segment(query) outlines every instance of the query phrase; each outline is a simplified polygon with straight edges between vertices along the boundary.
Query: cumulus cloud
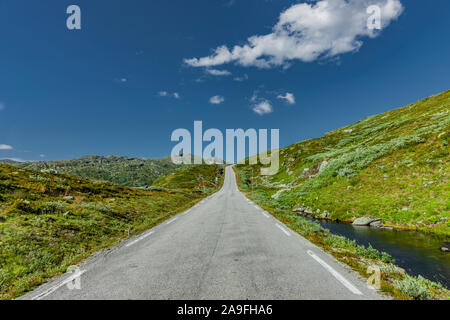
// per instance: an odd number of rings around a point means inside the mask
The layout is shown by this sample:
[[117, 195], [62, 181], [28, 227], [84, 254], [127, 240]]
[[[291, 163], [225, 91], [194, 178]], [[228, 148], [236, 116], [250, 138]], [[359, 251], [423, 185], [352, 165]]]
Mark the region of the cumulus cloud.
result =
[[280, 14], [278, 22], [273, 28], [271, 33], [264, 35], [256, 35], [249, 38], [246, 44], [240, 46], [236, 45], [231, 50], [226, 46], [220, 46], [215, 49], [212, 55], [199, 58], [184, 59], [185, 63], [193, 67], [212, 67], [234, 62], [243, 66], [255, 66], [261, 68], [269, 68], [279, 66], [288, 67], [290, 61], [297, 60], [305, 62], [311, 62], [320, 58], [329, 58], [345, 53], [357, 51], [363, 44], [362, 37], [374, 38], [381, 31], [367, 27], [370, 16], [366, 11], [369, 6], [374, 5], [380, 7], [381, 19], [380, 29], [386, 28], [391, 22], [399, 17], [403, 10], [400, 0], [315, 0], [308, 3], [295, 4]]
[[232, 73], [227, 70], [210, 69], [206, 69], [206, 73], [210, 75], [217, 76], [227, 76], [232, 75], [230, 74]]
[[223, 103], [225, 100], [223, 96], [216, 95], [216, 96], [211, 97], [209, 101], [211, 104], [215, 104], [217, 105]]
[[177, 92], [176, 92], [173, 94], [174, 98], [179, 99], [180, 99], [180, 94]]
[[288, 92], [284, 95], [278, 95], [277, 98], [283, 100], [287, 101], [285, 102], [292, 105], [295, 104], [295, 98], [294, 94]]
[[160, 91], [158, 94], [158, 95], [163, 97], [168, 96], [168, 92], [164, 91]]
[[13, 150], [13, 147], [9, 145], [4, 144], [0, 144], [0, 150]]
[[269, 100], [263, 100], [253, 106], [252, 110], [261, 116], [265, 114], [267, 114], [273, 112], [273, 108]]

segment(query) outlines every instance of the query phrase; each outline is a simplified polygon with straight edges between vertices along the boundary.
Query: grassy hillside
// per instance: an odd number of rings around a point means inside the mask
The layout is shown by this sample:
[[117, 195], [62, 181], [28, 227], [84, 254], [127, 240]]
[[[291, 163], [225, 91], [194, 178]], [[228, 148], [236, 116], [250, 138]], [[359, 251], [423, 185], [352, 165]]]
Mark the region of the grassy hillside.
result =
[[345, 221], [353, 221], [356, 217], [367, 216], [381, 218], [385, 225], [425, 230], [445, 235], [450, 235], [450, 185], [449, 180], [450, 158], [449, 146], [450, 134], [450, 90], [402, 108], [367, 118], [347, 127], [335, 130], [320, 138], [301, 142], [280, 150], [280, 170], [277, 175], [270, 177], [259, 176], [259, 167], [243, 165], [237, 167], [243, 187], [254, 191], [252, 195], [267, 205], [272, 207], [306, 212], [320, 217]]
[[127, 157], [107, 156], [109, 157], [93, 156], [86, 156], [79, 159], [43, 162], [30, 162], [16, 164], [25, 169], [40, 171], [45, 171], [50, 173], [67, 174], [78, 176], [83, 178], [100, 180], [114, 184], [135, 187], [141, 187], [150, 186], [154, 181], [160, 177], [171, 173], [183, 166], [173, 164], [169, 157], [161, 159], [150, 159]]
[[156, 225], [196, 203], [219, 188], [223, 180], [223, 168], [218, 166], [194, 166], [159, 180], [159, 186], [150, 191], [130, 188], [64, 175], [57, 175], [23, 169], [8, 165], [0, 165], [0, 299], [7, 299], [15, 297], [39, 285], [47, 278], [63, 272], [71, 265], [75, 264], [98, 250], [106, 248], [122, 240]]

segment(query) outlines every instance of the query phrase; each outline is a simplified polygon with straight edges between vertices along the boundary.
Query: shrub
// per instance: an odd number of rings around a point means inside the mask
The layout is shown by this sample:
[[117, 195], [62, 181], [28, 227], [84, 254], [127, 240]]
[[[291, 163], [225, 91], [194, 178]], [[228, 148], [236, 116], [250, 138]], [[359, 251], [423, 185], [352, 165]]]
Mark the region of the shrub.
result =
[[428, 291], [427, 280], [420, 276], [418, 278], [407, 275], [402, 279], [400, 280], [394, 280], [394, 286], [399, 290], [406, 296], [413, 299], [418, 300], [427, 300], [433, 298], [432, 294]]
[[40, 208], [42, 213], [45, 214], [53, 214], [62, 213], [65, 211], [67, 204], [66, 202], [62, 201], [51, 201], [46, 203]]

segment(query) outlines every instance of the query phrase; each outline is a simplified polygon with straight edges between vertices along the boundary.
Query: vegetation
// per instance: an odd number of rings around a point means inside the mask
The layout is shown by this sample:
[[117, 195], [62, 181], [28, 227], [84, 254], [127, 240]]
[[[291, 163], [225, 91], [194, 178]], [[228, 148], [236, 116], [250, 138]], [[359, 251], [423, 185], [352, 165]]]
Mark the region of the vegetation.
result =
[[79, 159], [43, 162], [9, 163], [17, 165], [23, 168], [33, 170], [59, 174], [66, 174], [78, 176], [87, 179], [93, 179], [131, 187], [142, 187], [151, 186], [156, 179], [171, 173], [185, 166], [174, 164], [169, 157], [160, 159], [151, 159], [110, 156], [106, 157], [96, 156], [86, 156]]
[[333, 131], [320, 138], [301, 142], [280, 150], [280, 170], [276, 175], [268, 177], [260, 175], [260, 165], [236, 165], [239, 188], [252, 199], [287, 225], [314, 243], [324, 248], [339, 260], [347, 264], [364, 276], [369, 277], [366, 272], [369, 266], [378, 265], [382, 272], [381, 289], [399, 299], [450, 299], [449, 291], [440, 285], [419, 277], [411, 277], [398, 267], [389, 255], [370, 247], [359, 246], [355, 242], [333, 234], [316, 223], [298, 215], [294, 211], [305, 211], [316, 217], [351, 222], [357, 217], [368, 216], [382, 219], [385, 225], [431, 232], [445, 239], [450, 235], [450, 187], [448, 173], [450, 167], [448, 142], [450, 138], [450, 90], [399, 109], [365, 119], [347, 127]]
[[135, 189], [110, 184], [98, 181], [91, 181], [67, 175], [57, 175], [23, 169], [8, 165], [0, 165], [0, 299], [10, 299], [18, 296], [42, 283], [48, 278], [66, 271], [69, 266], [73, 265], [97, 251], [111, 246], [120, 241], [154, 226], [193, 205], [219, 188], [223, 181], [223, 166], [194, 166], [172, 174], [158, 180], [158, 185], [150, 190]]
[[352, 125], [328, 133], [322, 138], [304, 141], [280, 150], [280, 169], [277, 175], [270, 177], [258, 176], [259, 167], [242, 165], [238, 167], [244, 183], [257, 189], [261, 197], [269, 199], [272, 206], [288, 209], [305, 208], [319, 216], [325, 211], [329, 213], [328, 218], [351, 222], [357, 217], [368, 216], [382, 219], [384, 224], [404, 228], [424, 230], [446, 236], [450, 236], [450, 187], [449, 180], [450, 158], [449, 146], [450, 134], [450, 90], [423, 100], [402, 108], [367, 118]]

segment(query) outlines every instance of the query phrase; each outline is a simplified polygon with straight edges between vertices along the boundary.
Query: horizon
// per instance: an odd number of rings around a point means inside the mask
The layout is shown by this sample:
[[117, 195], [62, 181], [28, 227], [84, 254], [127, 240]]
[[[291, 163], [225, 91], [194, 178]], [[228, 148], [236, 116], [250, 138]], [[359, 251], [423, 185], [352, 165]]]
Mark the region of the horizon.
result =
[[[0, 158], [0, 161], [10, 161], [27, 163], [28, 162], [42, 162], [65, 161], [76, 160], [88, 157], [99, 157], [106, 158], [110, 157], [129, 158], [133, 158], [147, 160], [160, 160], [165, 158], [170, 157], [170, 153], [164, 156], [154, 157], [145, 157], [129, 155], [123, 154], [124, 155], [116, 154], [87, 154], [81, 155], [75, 158], [60, 159], [44, 160], [46, 159], [30, 160], [26, 160], [15, 158]], [[290, 147], [292, 145], [303, 142], [311, 140], [319, 139], [330, 132], [336, 131], [352, 125], [355, 123], [379, 114], [373, 114], [365, 117], [352, 123], [347, 124], [338, 128], [331, 129], [330, 131], [326, 132], [321, 136], [311, 138], [298, 141], [290, 145], [284, 146], [280, 146], [279, 150]], [[438, 95], [449, 90], [449, 89], [441, 92], [435, 93], [429, 96], [425, 97], [413, 102], [394, 109], [388, 110], [380, 114], [388, 112], [406, 107], [416, 102]], [[253, 156], [256, 154], [250, 154], [243, 159], [245, 159]], [[187, 153], [193, 156], [203, 156], [192, 153]], [[232, 164], [236, 164], [240, 159], [236, 159]], [[248, 145], [246, 145], [246, 153], [248, 149]], [[246, 130], [246, 128], [236, 128], [241, 129]], [[269, 150], [273, 150], [270, 147]], [[226, 162], [229, 164], [231, 162]]]
[[[0, 28], [10, 31], [3, 35], [8, 47], [0, 52], [3, 76], [0, 80], [0, 158], [34, 162], [80, 158], [85, 155], [117, 155], [155, 159], [168, 156], [174, 144], [170, 140], [171, 132], [179, 128], [191, 128], [194, 120], [202, 120], [206, 127], [224, 130], [230, 128], [280, 129], [280, 147], [320, 137], [327, 132], [349, 125], [366, 117], [398, 108], [447, 90], [445, 84], [450, 82], [448, 54], [450, 43], [437, 40], [445, 37], [450, 24], [444, 13], [450, 9], [448, 1], [440, 0], [429, 3], [407, 2], [403, 0], [376, 0], [383, 8], [380, 30], [368, 30], [345, 19], [351, 12], [365, 12], [364, 1], [349, 1], [343, 9], [329, 8], [327, 14], [342, 22], [318, 27], [315, 22], [300, 19], [301, 23], [288, 19], [317, 11], [321, 2], [289, 1], [268, 2], [223, 0], [215, 2], [200, 0], [193, 6], [180, 0], [143, 3], [136, 1], [76, 1], [81, 10], [81, 30], [69, 30], [66, 25], [68, 1], [31, 3], [24, 13], [20, 1], [7, 0], [2, 3]], [[286, 34], [283, 28], [323, 32], [328, 39], [303, 38], [296, 33]], [[41, 20], [32, 19], [33, 12], [39, 12]], [[318, 50], [309, 52], [308, 45], [314, 45]], [[332, 0], [330, 7], [342, 1]], [[175, 26], [168, 17], [178, 21]], [[273, 50], [278, 44], [282, 50]]]

